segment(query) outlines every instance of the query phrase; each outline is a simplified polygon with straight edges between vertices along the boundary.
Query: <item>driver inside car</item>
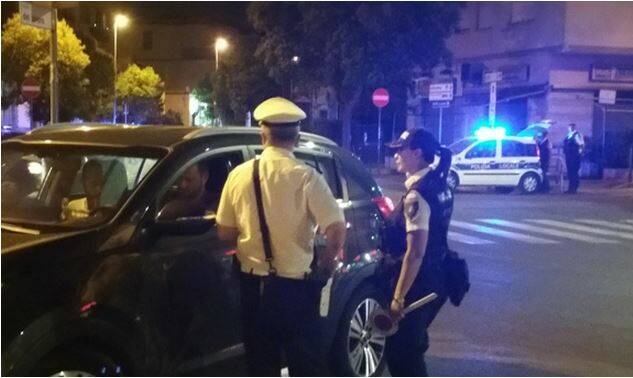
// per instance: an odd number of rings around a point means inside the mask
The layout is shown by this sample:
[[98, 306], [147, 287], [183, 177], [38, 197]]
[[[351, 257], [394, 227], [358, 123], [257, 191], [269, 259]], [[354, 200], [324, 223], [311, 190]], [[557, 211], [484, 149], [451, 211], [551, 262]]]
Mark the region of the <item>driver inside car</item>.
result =
[[86, 218], [97, 214], [97, 210], [101, 207], [100, 200], [104, 184], [104, 178], [103, 169], [98, 160], [89, 160], [82, 168], [82, 181], [85, 193], [85, 197], [70, 201], [66, 197], [62, 201], [62, 220], [70, 220]]

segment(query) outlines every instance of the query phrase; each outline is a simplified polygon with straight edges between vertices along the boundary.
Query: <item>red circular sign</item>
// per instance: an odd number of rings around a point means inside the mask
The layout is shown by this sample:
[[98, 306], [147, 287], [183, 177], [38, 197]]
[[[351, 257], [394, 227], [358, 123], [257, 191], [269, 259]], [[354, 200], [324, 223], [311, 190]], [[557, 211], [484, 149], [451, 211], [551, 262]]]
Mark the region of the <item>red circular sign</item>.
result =
[[33, 78], [27, 77], [22, 84], [21, 91], [22, 96], [27, 99], [32, 100], [38, 97], [41, 92], [41, 89], [38, 82]]
[[382, 108], [386, 106], [389, 102], [389, 94], [387, 90], [383, 88], [377, 88], [373, 93], [372, 97], [372, 101], [375, 106], [379, 108]]

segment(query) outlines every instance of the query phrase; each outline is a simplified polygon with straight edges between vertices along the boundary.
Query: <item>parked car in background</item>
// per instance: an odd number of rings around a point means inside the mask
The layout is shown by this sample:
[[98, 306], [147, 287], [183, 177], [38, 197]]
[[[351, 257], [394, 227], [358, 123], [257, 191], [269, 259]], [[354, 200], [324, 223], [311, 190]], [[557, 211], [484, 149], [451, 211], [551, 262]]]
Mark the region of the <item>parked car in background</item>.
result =
[[[239, 164], [254, 157], [262, 148], [257, 128], [208, 128], [132, 126], [52, 125], [2, 143], [2, 185], [13, 188], [2, 201], [2, 375], [181, 375], [196, 372], [206, 375], [244, 375], [239, 317], [239, 293], [235, 275], [234, 250], [217, 238], [212, 205], [205, 216], [162, 220], [156, 216], [173, 194], [176, 182], [188, 167], [199, 162], [210, 175], [206, 188], [212, 198], [219, 196], [229, 171]], [[303, 133], [294, 155], [323, 174], [344, 212], [349, 230], [344, 255], [335, 276], [329, 316], [320, 343], [330, 358], [334, 375], [380, 375], [384, 366], [385, 337], [372, 332], [367, 317], [373, 308], [384, 302], [386, 289], [378, 268], [382, 257], [379, 231], [385, 214], [391, 210], [390, 204], [359, 160], [326, 138]], [[85, 217], [70, 219], [62, 216], [64, 203], [86, 197], [80, 172], [87, 161], [98, 161], [105, 173], [99, 208]], [[317, 238], [317, 250], [326, 244]]]
[[538, 148], [534, 139], [521, 137], [504, 136], [497, 138], [479, 138], [473, 137], [460, 140], [454, 143], [449, 147], [453, 153], [453, 158], [447, 181], [450, 188], [454, 190], [459, 186], [493, 186], [501, 189], [506, 188], [517, 188], [524, 193], [533, 193], [537, 191], [542, 181], [542, 173], [540, 166]]

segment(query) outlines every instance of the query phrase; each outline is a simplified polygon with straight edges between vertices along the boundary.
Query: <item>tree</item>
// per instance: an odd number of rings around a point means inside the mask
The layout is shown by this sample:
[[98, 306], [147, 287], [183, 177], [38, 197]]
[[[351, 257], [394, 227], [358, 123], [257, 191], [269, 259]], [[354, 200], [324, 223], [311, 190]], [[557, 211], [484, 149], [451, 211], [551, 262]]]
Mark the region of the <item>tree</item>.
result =
[[208, 74], [205, 76], [192, 91], [192, 94], [201, 106], [199, 106], [198, 110], [194, 117], [192, 124], [201, 125], [211, 125], [214, 118], [213, 107], [213, 90], [211, 80]]
[[233, 43], [230, 50], [225, 54], [219, 68], [212, 77], [213, 99], [217, 113], [228, 123], [243, 124], [247, 112], [252, 110], [265, 99], [281, 94], [281, 87], [268, 74], [267, 69], [263, 63], [253, 55], [253, 51], [257, 48], [258, 36], [254, 35], [245, 35]]
[[163, 92], [164, 84], [159, 76], [150, 65], [142, 69], [134, 63], [117, 76], [116, 85], [116, 89], [117, 97], [123, 100], [128, 106], [129, 111], [128, 122], [143, 124], [151, 122], [154, 123], [159, 120], [163, 111], [163, 106], [161, 98]]
[[[2, 107], [22, 102], [20, 91], [20, 85], [26, 77], [33, 77], [39, 82], [42, 92], [34, 104], [34, 119], [44, 121], [48, 119], [50, 86], [49, 82], [50, 74], [49, 31], [22, 24], [19, 16], [16, 12], [3, 26], [2, 41]], [[85, 115], [87, 110], [84, 98], [86, 87], [88, 83], [84, 75], [84, 70], [90, 62], [90, 58], [85, 52], [85, 47], [75, 34], [73, 29], [62, 19], [57, 24], [59, 91], [60, 119], [70, 120], [75, 117]]]
[[297, 55], [302, 59], [296, 70], [301, 84], [309, 88], [331, 86], [336, 90], [341, 110], [343, 147], [349, 148], [351, 141], [351, 123], [353, 114], [363, 94], [378, 86], [387, 87], [397, 100], [396, 106], [406, 108], [406, 89], [414, 69], [428, 69], [443, 61], [451, 58], [444, 42], [458, 22], [460, 4], [455, 3], [419, 2], [354, 2], [331, 3], [325, 4], [313, 2], [283, 3], [269, 3], [261, 2], [250, 4], [248, 11], [249, 19], [255, 30], [262, 34], [255, 55], [263, 60], [269, 75], [282, 84], [285, 76], [292, 74], [291, 56]]

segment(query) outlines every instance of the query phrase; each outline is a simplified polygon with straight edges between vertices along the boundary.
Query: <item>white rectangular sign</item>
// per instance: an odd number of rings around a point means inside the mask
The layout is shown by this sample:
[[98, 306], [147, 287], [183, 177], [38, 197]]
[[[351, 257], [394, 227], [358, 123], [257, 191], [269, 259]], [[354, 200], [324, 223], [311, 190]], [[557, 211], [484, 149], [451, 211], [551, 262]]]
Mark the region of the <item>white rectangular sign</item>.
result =
[[37, 6], [35, 2], [20, 2], [19, 5], [21, 18], [21, 22], [24, 24], [36, 27], [50, 30], [52, 28], [52, 24], [51, 9]]
[[599, 92], [599, 103], [602, 104], [610, 104], [612, 105], [616, 103], [616, 90], [612, 90], [602, 89]]
[[491, 127], [495, 125], [496, 111], [496, 104], [497, 98], [496, 94], [497, 90], [497, 83], [495, 82], [491, 82], [490, 85], [489, 111], [489, 123]]
[[431, 84], [429, 87], [429, 101], [451, 101], [453, 98], [453, 83], [439, 83], [437, 84]]
[[490, 72], [484, 73], [484, 83], [489, 83], [502, 81], [503, 76], [501, 71], [493, 71], [495, 72]]

